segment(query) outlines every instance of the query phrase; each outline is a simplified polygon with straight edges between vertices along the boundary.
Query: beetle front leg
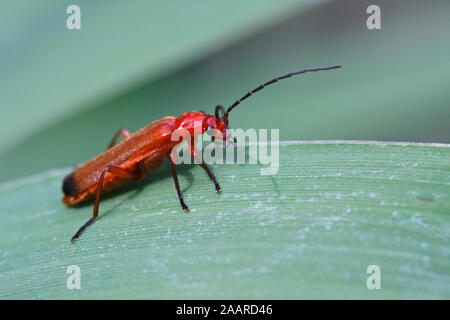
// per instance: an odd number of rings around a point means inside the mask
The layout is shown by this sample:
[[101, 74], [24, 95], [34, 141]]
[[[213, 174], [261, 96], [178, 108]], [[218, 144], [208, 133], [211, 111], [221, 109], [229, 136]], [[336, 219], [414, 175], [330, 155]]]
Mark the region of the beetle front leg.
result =
[[171, 167], [171, 169], [177, 193], [182, 209], [187, 212], [189, 209], [187, 205], [185, 204], [182, 193], [180, 189], [180, 188], [174, 163], [173, 162], [170, 155], [168, 157]]
[[[195, 147], [191, 147], [190, 150], [191, 155], [195, 158], [200, 166], [205, 170], [209, 177], [213, 182], [215, 186], [215, 191], [216, 193], [220, 193], [221, 192], [221, 188], [216, 178], [209, 168], [204, 162], [199, 159]], [[193, 146], [193, 144], [190, 145]]]
[[215, 186], [215, 191], [216, 193], [220, 193], [221, 192], [221, 188], [215, 176], [214, 175], [207, 166], [206, 164], [202, 163], [198, 164], [205, 170], [210, 178], [213, 182]]

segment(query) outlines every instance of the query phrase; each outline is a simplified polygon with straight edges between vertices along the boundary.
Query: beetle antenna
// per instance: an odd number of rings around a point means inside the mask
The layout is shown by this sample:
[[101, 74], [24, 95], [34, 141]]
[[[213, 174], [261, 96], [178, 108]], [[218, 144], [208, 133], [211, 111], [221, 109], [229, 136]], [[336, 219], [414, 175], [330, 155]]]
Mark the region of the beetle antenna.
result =
[[321, 71], [341, 68], [341, 65], [337, 65], [335, 66], [327, 67], [311, 69], [306, 69], [291, 73], [275, 78], [265, 83], [250, 91], [242, 97], [234, 102], [227, 110], [224, 115], [225, 123], [228, 123], [228, 116], [231, 110], [233, 109], [243, 101], [249, 97], [254, 93], [261, 90], [261, 89], [280, 80], [288, 78], [292, 76], [309, 72]]

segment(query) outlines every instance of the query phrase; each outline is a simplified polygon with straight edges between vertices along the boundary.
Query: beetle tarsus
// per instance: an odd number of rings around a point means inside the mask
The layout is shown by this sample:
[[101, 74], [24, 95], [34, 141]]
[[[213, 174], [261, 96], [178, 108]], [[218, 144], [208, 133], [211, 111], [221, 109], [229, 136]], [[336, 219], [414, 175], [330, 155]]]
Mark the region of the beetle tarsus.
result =
[[92, 217], [81, 227], [71, 239], [72, 244], [73, 243], [78, 240], [82, 232], [89, 226], [94, 222], [95, 218], [93, 217]]
[[189, 208], [188, 207], [185, 203], [183, 197], [183, 196], [180, 190], [177, 190], [177, 194], [180, 202], [181, 208], [182, 206], [183, 211], [188, 212], [189, 212]]

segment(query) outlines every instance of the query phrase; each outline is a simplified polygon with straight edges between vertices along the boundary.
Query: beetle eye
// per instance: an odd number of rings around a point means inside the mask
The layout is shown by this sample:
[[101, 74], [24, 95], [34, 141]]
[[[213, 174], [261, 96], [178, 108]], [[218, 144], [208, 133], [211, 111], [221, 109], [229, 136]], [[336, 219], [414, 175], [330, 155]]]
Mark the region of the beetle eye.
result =
[[218, 105], [217, 107], [216, 105], [215, 112], [215, 116], [216, 124], [219, 125], [220, 121], [220, 117], [222, 113], [223, 116], [225, 111], [224, 108], [222, 106]]

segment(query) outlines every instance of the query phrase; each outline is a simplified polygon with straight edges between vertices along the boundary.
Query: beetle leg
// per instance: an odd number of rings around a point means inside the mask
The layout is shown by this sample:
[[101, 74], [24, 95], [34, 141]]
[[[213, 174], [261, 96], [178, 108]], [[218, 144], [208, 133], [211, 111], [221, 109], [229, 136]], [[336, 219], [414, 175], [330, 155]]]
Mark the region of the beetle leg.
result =
[[210, 170], [206, 164], [202, 163], [198, 164], [205, 170], [210, 178], [213, 182], [215, 186], [215, 191], [216, 193], [220, 193], [221, 192], [221, 188], [216, 178], [212, 172]]
[[104, 176], [108, 172], [120, 178], [132, 180], [136, 180], [140, 178], [141, 174], [139, 169], [137, 173], [133, 173], [127, 170], [123, 169], [119, 167], [110, 166], [106, 166], [103, 170], [100, 176], [99, 181], [97, 185], [96, 195], [93, 212], [93, 217], [86, 222], [76, 233], [71, 240], [73, 242], [77, 240], [85, 229], [93, 223], [98, 216], [98, 212], [99, 206], [100, 196], [102, 192]]
[[185, 204], [182, 193], [180, 189], [179, 183], [178, 181], [177, 174], [175, 168], [175, 166], [169, 154], [168, 158], [171, 166], [171, 169], [177, 193], [181, 206], [184, 211], [189, 211], [189, 209], [187, 205]]
[[109, 145], [107, 149], [109, 149], [114, 146], [118, 138], [122, 135], [122, 137], [125, 139], [132, 135], [131, 134], [127, 129], [123, 128], [118, 131], [117, 131]]
[[221, 188], [216, 178], [207, 165], [202, 161], [198, 158], [197, 152], [193, 144], [191, 144], [190, 152], [192, 156], [196, 159], [199, 165], [205, 170], [209, 177], [213, 182], [215, 186], [215, 192], [220, 194]]

